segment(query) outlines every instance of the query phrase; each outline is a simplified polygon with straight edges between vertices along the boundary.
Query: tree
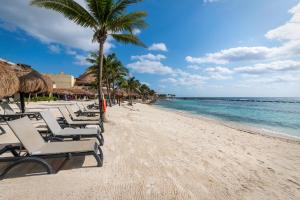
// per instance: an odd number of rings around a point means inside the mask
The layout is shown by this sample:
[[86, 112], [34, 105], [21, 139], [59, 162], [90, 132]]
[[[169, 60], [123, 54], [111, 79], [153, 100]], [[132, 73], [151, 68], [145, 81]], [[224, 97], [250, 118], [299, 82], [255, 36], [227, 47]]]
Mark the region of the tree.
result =
[[[109, 103], [110, 107], [112, 104], [112, 97], [115, 98], [114, 96], [118, 79], [127, 76], [129, 71], [128, 70], [117, 57], [116, 54], [109, 54], [109, 55], [103, 57], [103, 76], [102, 78], [106, 86], [108, 95]], [[98, 70], [97, 60], [99, 60], [97, 54], [93, 52], [87, 60], [88, 61], [93, 65], [88, 68], [88, 73], [91, 73], [96, 75]]]
[[140, 86], [140, 93], [143, 99], [143, 100], [148, 99], [149, 93], [150, 95], [150, 91], [151, 89], [147, 86], [149, 85], [143, 84]]
[[141, 40], [133, 33], [135, 29], [141, 29], [146, 28], [147, 25], [144, 19], [147, 15], [145, 11], [129, 12], [127, 10], [128, 6], [143, 1], [141, 0], [85, 0], [87, 9], [77, 3], [73, 0], [32, 0], [30, 4], [56, 11], [62, 14], [67, 18], [73, 21], [83, 27], [92, 29], [94, 33], [92, 41], [99, 43], [99, 57], [98, 84], [99, 106], [102, 120], [103, 120], [102, 99], [103, 99], [102, 84], [103, 57], [104, 53], [104, 45], [109, 35], [118, 42], [129, 43], [145, 47]]
[[130, 105], [133, 105], [132, 98], [133, 94], [137, 92], [140, 92], [139, 87], [140, 89], [141, 83], [137, 80], [134, 78], [136, 77], [132, 77], [127, 80], [127, 85], [129, 97]]

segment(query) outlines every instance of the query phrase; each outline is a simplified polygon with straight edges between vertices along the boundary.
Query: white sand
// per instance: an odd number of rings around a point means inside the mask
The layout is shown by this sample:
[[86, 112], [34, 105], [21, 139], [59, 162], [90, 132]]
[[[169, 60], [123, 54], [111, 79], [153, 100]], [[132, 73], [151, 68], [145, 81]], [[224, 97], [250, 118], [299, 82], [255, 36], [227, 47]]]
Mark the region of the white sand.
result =
[[[60, 170], [56, 175], [42, 175], [26, 177], [8, 178], [0, 181], [0, 199], [150, 199], [264, 199], [300, 199], [300, 143], [292, 142], [260, 135], [247, 133], [230, 128], [215, 122], [160, 109], [152, 106], [137, 104], [132, 107], [124, 106], [120, 107], [116, 106], [110, 109], [108, 114], [110, 121], [106, 126], [104, 152], [105, 160], [103, 168], [81, 168]], [[11, 134], [0, 135], [0, 143], [14, 140]], [[93, 157], [86, 157], [84, 165], [91, 165], [95, 164]], [[68, 165], [76, 164], [74, 160]]]

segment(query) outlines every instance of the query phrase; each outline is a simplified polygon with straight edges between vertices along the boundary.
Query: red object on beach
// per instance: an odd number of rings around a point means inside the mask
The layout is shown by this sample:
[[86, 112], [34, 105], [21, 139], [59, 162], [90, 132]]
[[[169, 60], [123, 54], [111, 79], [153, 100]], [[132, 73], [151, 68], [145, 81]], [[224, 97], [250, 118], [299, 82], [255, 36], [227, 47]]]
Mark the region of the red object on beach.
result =
[[104, 97], [102, 103], [102, 107], [104, 114], [106, 111], [106, 99]]

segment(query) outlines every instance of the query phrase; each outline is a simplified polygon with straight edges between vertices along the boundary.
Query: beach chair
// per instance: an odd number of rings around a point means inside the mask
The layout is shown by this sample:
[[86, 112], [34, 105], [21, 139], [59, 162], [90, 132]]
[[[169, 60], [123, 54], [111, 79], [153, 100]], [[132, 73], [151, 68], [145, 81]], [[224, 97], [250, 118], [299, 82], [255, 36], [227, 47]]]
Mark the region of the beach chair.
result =
[[58, 107], [59, 110], [62, 115], [64, 120], [64, 124], [70, 127], [75, 127], [84, 128], [88, 125], [96, 125], [100, 127], [102, 134], [104, 131], [104, 126], [102, 120], [99, 119], [98, 121], [78, 121], [72, 120], [68, 111], [66, 108], [67, 107]]
[[61, 158], [70, 159], [76, 156], [81, 156], [92, 155], [97, 162], [97, 166], [100, 167], [103, 165], [103, 156], [102, 151], [100, 147], [95, 140], [78, 141], [58, 142], [52, 142], [48, 143], [44, 141], [42, 137], [37, 131], [31, 123], [28, 117], [24, 117], [13, 121], [7, 122], [9, 126], [21, 143], [21, 145], [7, 145], [0, 150], [0, 155], [10, 153], [14, 156], [12, 157], [0, 157], [0, 162], [8, 162], [11, 164], [3, 170], [5, 171], [0, 174], [0, 178], [4, 178], [5, 176], [10, 170], [18, 165], [25, 163], [34, 163], [44, 168], [48, 174], [56, 173], [46, 159], [49, 158]]
[[72, 119], [72, 120], [77, 121], [97, 121], [101, 118], [98, 116], [77, 116], [73, 110], [71, 105], [67, 105], [65, 106], [70, 115]]
[[2, 135], [6, 133], [5, 129], [1, 126], [0, 127], [0, 135]]
[[0, 120], [3, 121], [9, 121], [17, 119], [22, 117], [27, 116], [31, 119], [35, 119], [38, 120], [42, 118], [38, 112], [27, 112], [23, 113], [19, 112], [15, 112], [11, 105], [6, 102], [2, 102], [0, 105], [1, 106], [3, 110], [3, 114], [0, 115]]
[[41, 115], [50, 130], [52, 134], [54, 139], [56, 138], [60, 139], [61, 138], [71, 138], [74, 140], [79, 140], [82, 138], [95, 138], [100, 142], [98, 143], [102, 146], [104, 142], [104, 138], [102, 134], [99, 129], [95, 128], [86, 128], [80, 129], [70, 128], [66, 128], [62, 129], [58, 122], [57, 123], [56, 119], [48, 109], [47, 111], [45, 111], [41, 112]]
[[94, 108], [94, 109], [87, 108], [89, 107], [87, 106], [83, 103], [79, 104], [77, 101], [76, 104], [81, 112], [86, 113], [84, 112], [89, 113], [94, 113], [98, 114], [101, 112], [99, 110]]
[[93, 109], [89, 109], [83, 104], [84, 103], [80, 104], [77, 102], [74, 104], [78, 107], [78, 111], [76, 112], [74, 112], [80, 116], [98, 116], [100, 115], [100, 111], [98, 110]]

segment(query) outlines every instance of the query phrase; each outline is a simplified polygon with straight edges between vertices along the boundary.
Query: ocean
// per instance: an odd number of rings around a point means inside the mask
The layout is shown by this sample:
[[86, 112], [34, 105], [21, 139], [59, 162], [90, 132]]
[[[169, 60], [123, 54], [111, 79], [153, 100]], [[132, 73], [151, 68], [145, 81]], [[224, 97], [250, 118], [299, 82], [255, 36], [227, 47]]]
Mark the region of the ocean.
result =
[[170, 100], [160, 100], [156, 102], [156, 105], [161, 107], [183, 111], [186, 111], [194, 114], [198, 114], [205, 117], [221, 120], [225, 122], [238, 123], [244, 125], [249, 126], [271, 132], [276, 133], [299, 137], [300, 139], [300, 98], [253, 98], [255, 97], [247, 98], [239, 98], [235, 97], [233, 98], [228, 97], [224, 98], [178, 98]]

